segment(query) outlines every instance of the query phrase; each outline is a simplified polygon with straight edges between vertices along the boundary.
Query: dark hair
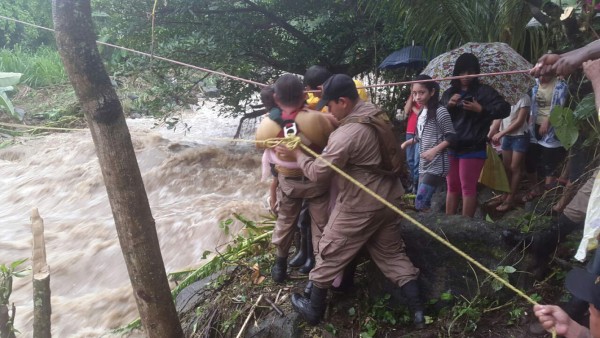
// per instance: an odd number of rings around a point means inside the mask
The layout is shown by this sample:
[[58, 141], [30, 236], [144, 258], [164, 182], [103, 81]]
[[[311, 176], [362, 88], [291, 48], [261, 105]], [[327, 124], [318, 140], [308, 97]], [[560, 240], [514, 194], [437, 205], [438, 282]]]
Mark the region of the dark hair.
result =
[[278, 78], [273, 86], [274, 87], [274, 91], [277, 96], [278, 101], [283, 105], [288, 106], [295, 106], [303, 103], [304, 99], [303, 84], [297, 76], [290, 74], [284, 74]]
[[304, 76], [304, 84], [312, 89], [317, 89], [317, 87], [322, 85], [326, 80], [330, 78], [333, 74], [324, 67], [322, 66], [315, 65], [308, 68]]
[[[439, 105], [440, 91], [440, 87], [438, 81], [430, 81], [426, 82], [421, 82], [417, 83], [426, 87], [429, 92], [435, 91], [434, 93], [430, 98], [427, 103], [427, 110], [428, 108], [427, 117], [429, 119], [435, 119], [437, 114], [437, 110]], [[421, 74], [417, 76], [416, 81], [425, 80], [430, 80], [432, 79], [429, 75]]]
[[264, 87], [263, 87], [260, 93], [260, 98], [267, 112], [268, 111], [269, 111], [276, 106], [276, 104], [273, 95], [275, 93], [274, 89], [272, 85]]
[[[475, 74], [480, 74], [480, 66], [478, 58], [474, 54], [470, 53], [463, 53], [456, 60], [452, 76], [458, 76], [462, 73], [467, 72]], [[451, 87], [460, 88], [461, 84], [459, 79], [454, 79], [456, 80], [451, 80]], [[473, 78], [472, 82], [469, 85], [470, 89], [479, 86], [479, 82], [478, 78]]]

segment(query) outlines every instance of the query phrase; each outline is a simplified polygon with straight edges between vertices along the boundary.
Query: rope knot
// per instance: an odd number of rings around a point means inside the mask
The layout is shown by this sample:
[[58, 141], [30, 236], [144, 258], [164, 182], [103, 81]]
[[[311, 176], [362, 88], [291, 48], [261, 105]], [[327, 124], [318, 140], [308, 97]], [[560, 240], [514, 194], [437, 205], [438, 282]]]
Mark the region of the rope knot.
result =
[[284, 145], [285, 146], [289, 149], [291, 150], [295, 149], [300, 145], [301, 141], [300, 137], [295, 135], [289, 135], [283, 138], [270, 138], [264, 141], [263, 141], [265, 146], [269, 148], [274, 148], [280, 145]]

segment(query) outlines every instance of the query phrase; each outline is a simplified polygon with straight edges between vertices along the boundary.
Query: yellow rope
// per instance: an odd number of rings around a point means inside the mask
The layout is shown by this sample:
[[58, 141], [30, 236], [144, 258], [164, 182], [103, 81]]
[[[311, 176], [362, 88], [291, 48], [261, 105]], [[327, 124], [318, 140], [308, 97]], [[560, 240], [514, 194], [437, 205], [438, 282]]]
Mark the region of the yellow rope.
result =
[[[318, 160], [323, 161], [324, 163], [349, 181], [357, 186], [394, 211], [443, 244], [492, 277], [500, 282], [533, 305], [539, 305], [536, 301], [501, 277], [449, 242], [395, 206], [383, 198], [330, 162], [324, 159], [318, 154], [305, 145], [300, 142], [300, 138], [296, 136], [288, 136], [284, 139], [269, 139], [268, 142], [274, 144], [276, 140], [278, 141], [278, 144], [284, 144], [289, 149], [295, 149], [298, 145], [305, 151]], [[553, 338], [557, 336], [556, 330], [554, 328], [551, 333]]]
[[309, 154], [318, 160], [322, 161], [340, 175], [363, 190], [386, 206], [391, 209], [446, 246], [500, 282], [533, 305], [537, 305], [538, 303], [522, 291], [518, 289], [501, 277], [440, 236], [374, 192], [333, 164], [323, 158], [318, 154], [302, 143], [298, 136], [288, 136], [284, 138], [273, 138], [262, 141], [235, 139], [212, 138], [212, 140], [223, 141], [227, 141], [264, 144], [267, 147], [272, 148], [282, 144], [289, 149], [293, 149], [300, 147]]

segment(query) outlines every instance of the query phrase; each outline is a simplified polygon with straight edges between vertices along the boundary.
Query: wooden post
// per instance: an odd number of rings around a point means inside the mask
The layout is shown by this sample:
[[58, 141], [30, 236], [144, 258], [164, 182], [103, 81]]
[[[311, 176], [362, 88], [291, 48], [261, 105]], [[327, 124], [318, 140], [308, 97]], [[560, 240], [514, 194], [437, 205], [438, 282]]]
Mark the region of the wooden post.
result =
[[33, 295], [34, 307], [33, 338], [47, 338], [51, 337], [51, 301], [50, 278], [50, 271], [46, 259], [46, 254], [44, 234], [44, 225], [43, 220], [40, 216], [36, 207], [32, 211], [31, 216], [33, 239], [33, 253], [32, 257], [33, 265], [33, 269], [32, 273], [33, 279]]

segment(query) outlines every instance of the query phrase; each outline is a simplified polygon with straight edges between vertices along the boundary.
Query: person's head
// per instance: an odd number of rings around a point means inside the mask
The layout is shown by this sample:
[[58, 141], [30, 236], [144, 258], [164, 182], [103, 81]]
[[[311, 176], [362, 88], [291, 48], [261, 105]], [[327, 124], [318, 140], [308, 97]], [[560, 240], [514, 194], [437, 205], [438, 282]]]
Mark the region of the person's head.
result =
[[[429, 82], [414, 83], [411, 87], [411, 95], [413, 96], [413, 100], [420, 104], [422, 106], [427, 107], [428, 111], [428, 118], [435, 118], [436, 116], [437, 109], [439, 105], [439, 93], [440, 89], [439, 84], [435, 81], [427, 81]], [[416, 81], [425, 80], [429, 80], [433, 79], [429, 76], [424, 74], [420, 74], [422, 75], [417, 76]]]
[[[319, 86], [323, 85], [325, 81], [331, 77], [332, 73], [323, 66], [314, 65], [308, 68], [304, 76], [304, 84], [308, 90], [317, 90]], [[322, 93], [314, 93], [315, 96], [320, 97]]]
[[273, 86], [274, 90], [274, 96], [276, 104], [280, 107], [297, 108], [303, 106], [305, 98], [305, 96], [302, 83], [297, 76], [290, 74], [284, 74], [277, 79]]
[[590, 273], [586, 270], [579, 268], [575, 268], [568, 273], [566, 279], [566, 287], [574, 296], [589, 303], [590, 322], [589, 325], [590, 330], [593, 337], [600, 337], [600, 276]]
[[266, 110], [269, 111], [276, 106], [276, 104], [274, 98], [274, 94], [275, 92], [273, 86], [265, 86], [267, 87], [263, 87], [260, 93], [260, 98]]
[[[457, 58], [452, 75], [455, 76], [478, 74], [480, 73], [480, 66], [479, 61], [475, 55], [471, 53], [464, 53]], [[451, 81], [451, 86], [456, 88], [465, 87], [471, 87], [476, 85], [479, 83], [477, 78], [464, 78]]]
[[547, 73], [546, 74], [540, 75], [539, 78], [540, 83], [543, 84], [549, 83], [553, 81], [556, 77], [557, 76]]
[[322, 97], [317, 110], [321, 109], [326, 105], [327, 105], [329, 112], [334, 115], [336, 119], [341, 120], [347, 116], [353, 109], [360, 99], [358, 93], [356, 86], [352, 78], [344, 74], [333, 74], [323, 85]]

